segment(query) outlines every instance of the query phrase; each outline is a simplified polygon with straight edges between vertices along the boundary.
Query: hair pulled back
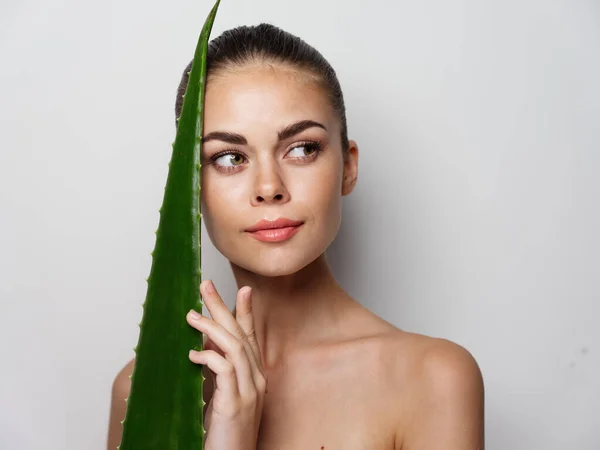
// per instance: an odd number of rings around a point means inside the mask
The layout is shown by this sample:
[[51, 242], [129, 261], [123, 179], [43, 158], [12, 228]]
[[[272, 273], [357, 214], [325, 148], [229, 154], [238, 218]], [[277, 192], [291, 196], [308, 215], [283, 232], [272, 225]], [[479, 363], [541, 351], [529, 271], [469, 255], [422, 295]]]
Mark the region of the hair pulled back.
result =
[[[335, 71], [321, 53], [298, 37], [266, 22], [255, 26], [241, 26], [228, 30], [209, 42], [207, 54], [207, 79], [221, 70], [256, 61], [276, 62], [288, 65], [306, 71], [315, 76], [328, 93], [331, 104], [334, 110], [339, 116], [341, 124], [341, 142], [344, 155], [346, 155], [349, 145], [348, 141], [345, 108], [342, 91]], [[183, 103], [183, 95], [186, 89], [192, 64], [191, 60], [184, 71], [178, 88], [175, 109], [176, 117], [180, 116]]]

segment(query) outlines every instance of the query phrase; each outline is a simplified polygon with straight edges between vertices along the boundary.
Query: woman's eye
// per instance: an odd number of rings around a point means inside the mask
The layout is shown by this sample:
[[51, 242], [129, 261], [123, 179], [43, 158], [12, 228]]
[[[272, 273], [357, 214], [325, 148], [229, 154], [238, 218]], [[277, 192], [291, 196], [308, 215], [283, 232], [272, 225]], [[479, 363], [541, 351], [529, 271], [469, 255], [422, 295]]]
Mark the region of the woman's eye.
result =
[[219, 156], [213, 160], [220, 166], [229, 167], [234, 167], [243, 163], [245, 158], [240, 154], [234, 153], [227, 153]]
[[306, 143], [308, 144], [302, 144], [295, 147], [291, 150], [290, 149], [289, 155], [290, 153], [292, 157], [300, 157], [300, 158], [312, 155], [314, 153], [317, 151], [317, 147], [315, 145]]
[[[246, 162], [246, 158], [243, 154], [231, 151], [218, 154], [210, 158], [216, 167], [217, 165], [220, 170], [230, 171], [233, 170], [238, 166], [240, 166]], [[316, 143], [309, 142], [297, 145], [290, 150], [286, 155], [295, 160], [306, 160], [317, 155], [315, 154], [320, 152], [320, 144]]]

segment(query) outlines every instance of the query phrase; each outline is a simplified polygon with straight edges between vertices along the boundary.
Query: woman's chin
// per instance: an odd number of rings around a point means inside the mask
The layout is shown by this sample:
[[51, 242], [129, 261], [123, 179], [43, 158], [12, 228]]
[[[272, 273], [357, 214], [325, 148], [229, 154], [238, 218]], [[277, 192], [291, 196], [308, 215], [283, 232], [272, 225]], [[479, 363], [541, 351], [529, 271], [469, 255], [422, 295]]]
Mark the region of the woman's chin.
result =
[[290, 239], [280, 243], [266, 243], [244, 236], [245, 239], [226, 242], [222, 243], [218, 241], [212, 241], [218, 251], [233, 264], [243, 269], [261, 276], [274, 277], [287, 276], [297, 273], [316, 260], [323, 254], [329, 243], [327, 240], [316, 239], [310, 235], [303, 235], [302, 230]]
[[283, 255], [285, 254], [265, 256], [262, 259], [259, 254], [253, 257], [241, 258], [228, 258], [232, 263], [248, 271], [262, 276], [271, 277], [287, 276], [298, 272], [315, 260], [318, 256], [317, 254], [314, 258], [306, 257], [309, 255], [296, 252], [291, 255]]
[[269, 277], [275, 277], [291, 275], [299, 271], [308, 264], [294, 264], [290, 261], [280, 264], [274, 264], [274, 260], [267, 263], [261, 263], [256, 261], [245, 265], [239, 265], [249, 271], [258, 275]]

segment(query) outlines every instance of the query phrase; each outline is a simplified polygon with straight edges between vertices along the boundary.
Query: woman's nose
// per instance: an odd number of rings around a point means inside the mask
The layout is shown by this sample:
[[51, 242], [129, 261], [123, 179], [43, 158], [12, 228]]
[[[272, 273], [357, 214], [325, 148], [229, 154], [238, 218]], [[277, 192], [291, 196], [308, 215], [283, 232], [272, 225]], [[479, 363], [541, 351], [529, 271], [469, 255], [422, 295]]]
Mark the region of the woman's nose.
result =
[[289, 201], [290, 195], [283, 179], [276, 167], [265, 167], [258, 171], [256, 176], [254, 192], [252, 198], [252, 204], [256, 206], [263, 204], [276, 203], [285, 203]]

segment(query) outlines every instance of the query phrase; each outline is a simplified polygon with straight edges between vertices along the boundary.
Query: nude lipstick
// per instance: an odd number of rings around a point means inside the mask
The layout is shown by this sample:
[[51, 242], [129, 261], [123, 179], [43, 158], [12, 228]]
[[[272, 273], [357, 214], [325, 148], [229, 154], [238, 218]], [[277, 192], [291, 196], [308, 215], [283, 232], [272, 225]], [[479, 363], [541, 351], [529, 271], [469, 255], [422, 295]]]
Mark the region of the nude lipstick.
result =
[[302, 221], [296, 221], [285, 218], [279, 218], [273, 221], [262, 220], [246, 230], [253, 238], [263, 242], [281, 242], [290, 239], [293, 235], [297, 233], [303, 223]]

